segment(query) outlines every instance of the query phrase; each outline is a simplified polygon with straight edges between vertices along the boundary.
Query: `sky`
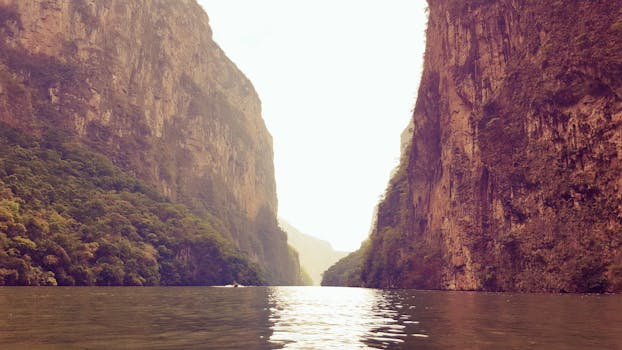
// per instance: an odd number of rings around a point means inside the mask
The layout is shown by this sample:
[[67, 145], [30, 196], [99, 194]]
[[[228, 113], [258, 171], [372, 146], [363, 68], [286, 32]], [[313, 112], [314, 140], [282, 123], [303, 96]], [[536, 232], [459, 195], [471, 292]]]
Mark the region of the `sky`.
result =
[[209, 16], [214, 39], [229, 57], [252, 82], [262, 101], [262, 115], [274, 140], [275, 170], [280, 216], [304, 233], [329, 241], [337, 250], [354, 251], [368, 235], [372, 220], [372, 213], [387, 185], [391, 172], [399, 163], [400, 135], [409, 123], [423, 66], [424, 36], [426, 20], [426, 1], [420, 0], [198, 0]]

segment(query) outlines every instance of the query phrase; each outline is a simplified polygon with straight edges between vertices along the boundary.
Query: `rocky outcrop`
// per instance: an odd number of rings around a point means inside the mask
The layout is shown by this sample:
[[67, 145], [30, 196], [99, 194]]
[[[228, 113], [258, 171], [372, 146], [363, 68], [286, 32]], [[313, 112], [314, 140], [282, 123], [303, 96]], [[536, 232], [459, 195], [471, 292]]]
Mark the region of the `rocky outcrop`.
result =
[[34, 0], [0, 0], [0, 121], [38, 135], [51, 132], [75, 136], [92, 149], [106, 155], [129, 173], [151, 184], [172, 200], [189, 205], [197, 214], [213, 216], [220, 223], [219, 229], [265, 269], [271, 282], [283, 284], [292, 283], [299, 273], [297, 263], [288, 248], [285, 235], [278, 227], [275, 216], [277, 205], [273, 167], [272, 140], [261, 117], [261, 105], [253, 86], [228, 58], [212, 39], [207, 16], [195, 0], [82, 0], [60, 1]]
[[622, 290], [622, 179], [620, 175], [622, 147], [622, 1], [430, 0], [424, 71], [414, 112], [412, 141], [382, 201], [361, 276], [365, 286], [503, 291], [597, 292]]

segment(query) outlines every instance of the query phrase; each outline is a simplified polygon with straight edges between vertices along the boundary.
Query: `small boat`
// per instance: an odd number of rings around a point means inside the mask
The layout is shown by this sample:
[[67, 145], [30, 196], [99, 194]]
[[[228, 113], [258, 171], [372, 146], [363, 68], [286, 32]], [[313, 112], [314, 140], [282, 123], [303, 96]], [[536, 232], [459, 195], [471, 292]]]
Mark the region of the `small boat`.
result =
[[234, 282], [231, 284], [229, 284], [221, 287], [230, 288], [235, 288], [244, 287], [243, 285], [236, 283], [238, 282]]

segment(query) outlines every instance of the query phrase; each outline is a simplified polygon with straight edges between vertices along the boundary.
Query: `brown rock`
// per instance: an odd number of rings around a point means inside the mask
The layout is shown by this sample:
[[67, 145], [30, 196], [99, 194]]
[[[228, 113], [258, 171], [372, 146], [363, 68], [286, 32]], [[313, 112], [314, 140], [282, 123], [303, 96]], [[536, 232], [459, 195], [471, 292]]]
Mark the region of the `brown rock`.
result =
[[106, 154], [127, 171], [149, 182], [171, 199], [187, 204], [204, 214], [209, 213], [223, 222], [221, 229], [244, 250], [274, 275], [273, 282], [291, 283], [298, 273], [297, 262], [290, 259], [285, 235], [278, 228], [275, 217], [277, 206], [273, 165], [272, 140], [261, 117], [261, 105], [253, 86], [228, 58], [212, 39], [207, 16], [195, 0], [83, 0], [61, 1], [31, 0], [0, 0], [0, 121], [39, 134], [61, 130], [78, 137], [93, 149]]
[[371, 236], [371, 245], [363, 267], [362, 278], [365, 286], [464, 290], [575, 292], [599, 292], [620, 290], [622, 283], [622, 195], [620, 191], [622, 163], [622, 34], [622, 1], [530, 1], [518, 0], [480, 1], [429, 0], [429, 19], [424, 71], [414, 112], [412, 141], [379, 207], [377, 223]]

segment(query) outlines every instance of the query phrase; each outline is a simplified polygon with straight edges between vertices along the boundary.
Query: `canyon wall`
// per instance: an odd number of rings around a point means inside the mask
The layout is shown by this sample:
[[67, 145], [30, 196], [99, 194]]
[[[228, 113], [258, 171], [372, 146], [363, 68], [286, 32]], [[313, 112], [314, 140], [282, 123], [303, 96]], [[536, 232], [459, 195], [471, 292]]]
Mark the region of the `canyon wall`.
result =
[[173, 201], [187, 205], [198, 215], [210, 217], [219, 231], [245, 252], [266, 271], [268, 282], [280, 284], [293, 283], [299, 276], [297, 258], [287, 245], [287, 239], [276, 223], [277, 202], [273, 166], [272, 139], [261, 117], [261, 103], [252, 85], [228, 58], [212, 39], [207, 15], [195, 0], [82, 0], [60, 1], [36, 0], [0, 0], [0, 121], [35, 135], [55, 134], [77, 138], [91, 149], [106, 155], [129, 174], [147, 182]]
[[412, 138], [382, 201], [361, 272], [362, 285], [373, 287], [546, 292], [598, 292], [622, 290], [622, 161], [622, 1], [452, 0], [430, 0], [424, 71], [413, 115]]

